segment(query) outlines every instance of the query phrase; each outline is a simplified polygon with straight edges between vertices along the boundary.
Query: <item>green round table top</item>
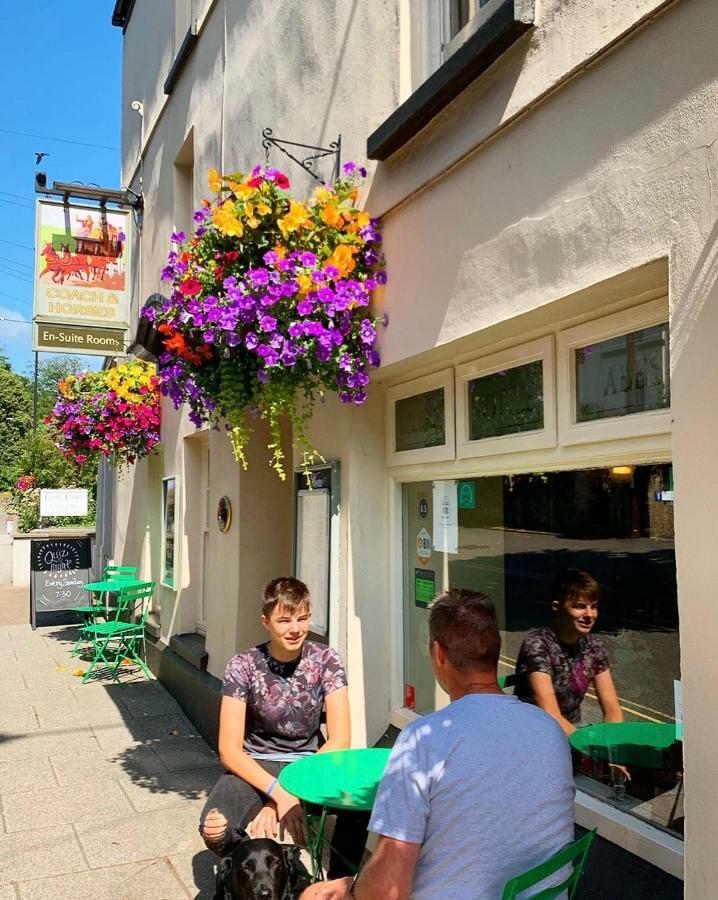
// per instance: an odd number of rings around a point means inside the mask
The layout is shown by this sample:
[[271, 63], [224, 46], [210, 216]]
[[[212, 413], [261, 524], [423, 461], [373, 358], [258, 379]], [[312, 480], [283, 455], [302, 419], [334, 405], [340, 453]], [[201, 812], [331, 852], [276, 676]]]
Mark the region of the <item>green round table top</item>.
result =
[[115, 579], [88, 583], [83, 586], [83, 590], [99, 592], [119, 592], [122, 588], [140, 586], [144, 585], [147, 582], [133, 578], [117, 578]]
[[665, 754], [676, 742], [676, 724], [645, 722], [623, 722], [619, 723], [604, 723], [580, 727], [568, 737], [572, 748], [592, 758], [622, 765], [656, 768], [663, 768], [666, 763]]
[[279, 782], [285, 790], [304, 801], [327, 807], [363, 811], [370, 811], [373, 806], [377, 789], [385, 768], [390, 753], [390, 749], [366, 748], [312, 754], [292, 762], [281, 771], [278, 777]]

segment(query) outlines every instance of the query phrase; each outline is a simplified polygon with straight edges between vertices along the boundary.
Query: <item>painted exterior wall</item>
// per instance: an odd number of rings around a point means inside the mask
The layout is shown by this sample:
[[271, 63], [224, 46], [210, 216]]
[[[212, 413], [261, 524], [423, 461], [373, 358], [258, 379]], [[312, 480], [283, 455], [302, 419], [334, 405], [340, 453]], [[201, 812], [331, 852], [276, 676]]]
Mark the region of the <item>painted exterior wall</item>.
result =
[[[711, 343], [718, 324], [716, 285], [716, 128], [718, 15], [711, 0], [610, 0], [540, 0], [536, 26], [412, 141], [374, 171], [366, 207], [382, 215], [390, 281], [379, 303], [391, 316], [381, 347], [384, 363], [367, 405], [360, 410], [342, 408], [333, 398], [318, 407], [310, 432], [326, 457], [342, 461], [342, 504], [338, 648], [349, 666], [354, 743], [376, 740], [400, 701], [401, 584], [396, 580], [397, 532], [395, 481], [386, 465], [385, 386], [443, 368], [479, 352], [519, 342], [559, 321], [595, 316], [623, 307], [644, 291], [668, 292], [671, 329], [672, 426], [682, 673], [686, 730], [686, 897], [711, 897], [718, 887], [718, 862], [713, 851], [718, 815], [709, 785], [715, 780], [711, 738], [718, 730], [716, 703], [718, 623], [707, 613], [718, 581], [711, 512], [718, 504], [718, 488], [704, 474], [718, 431], [713, 395], [718, 387], [718, 362]], [[169, 99], [161, 91], [175, 49], [170, 3], [138, 2], [127, 30], [124, 62], [123, 183], [137, 185], [141, 172], [146, 206], [137, 301], [160, 288], [159, 276], [173, 224], [174, 162], [193, 128], [195, 200], [201, 198], [208, 166], [229, 170], [262, 161], [260, 131], [267, 125], [280, 137], [324, 144], [341, 132], [348, 158], [363, 158], [366, 136], [410, 93], [411, 2], [302, 3], [300, 11], [278, 2], [217, 2], [208, 7], [198, 43]], [[209, 670], [219, 677], [230, 654], [257, 639], [257, 596], [263, 582], [291, 566], [291, 493], [263, 466], [261, 441], [254, 442], [250, 472], [238, 472], [223, 435], [211, 433], [210, 498], [231, 497], [236, 525], [224, 536], [210, 523], [211, 561], [205, 591]], [[162, 470], [148, 479], [146, 463], [116, 488], [115, 557], [126, 561], [140, 553], [147, 571], [158, 572], [159, 519], [146, 498], [157, 497], [157, 477], [179, 473], [187, 485], [197, 476], [186, 445], [195, 439], [188, 421], [164, 407]], [[182, 589], [162, 592], [162, 634], [194, 629], [197, 615], [196, 526], [191, 491], [180, 487]], [[129, 105], [137, 98], [144, 103], [143, 165], [137, 164], [141, 120]], [[287, 168], [296, 191], [309, 190], [296, 168]], [[650, 440], [635, 451], [650, 454]]]

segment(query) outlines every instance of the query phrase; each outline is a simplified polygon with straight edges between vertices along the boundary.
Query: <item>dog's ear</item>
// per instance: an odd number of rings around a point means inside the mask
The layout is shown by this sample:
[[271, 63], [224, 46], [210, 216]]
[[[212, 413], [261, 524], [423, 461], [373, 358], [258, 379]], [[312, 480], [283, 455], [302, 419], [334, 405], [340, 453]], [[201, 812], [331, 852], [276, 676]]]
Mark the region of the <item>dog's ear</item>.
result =
[[231, 856], [225, 856], [220, 861], [217, 867], [215, 894], [214, 900], [224, 900], [228, 895], [230, 884], [229, 880], [232, 868], [232, 860]]
[[302, 862], [300, 856], [301, 851], [296, 845], [283, 845], [282, 850], [289, 878], [289, 885], [295, 891], [305, 888], [311, 883], [311, 876]]

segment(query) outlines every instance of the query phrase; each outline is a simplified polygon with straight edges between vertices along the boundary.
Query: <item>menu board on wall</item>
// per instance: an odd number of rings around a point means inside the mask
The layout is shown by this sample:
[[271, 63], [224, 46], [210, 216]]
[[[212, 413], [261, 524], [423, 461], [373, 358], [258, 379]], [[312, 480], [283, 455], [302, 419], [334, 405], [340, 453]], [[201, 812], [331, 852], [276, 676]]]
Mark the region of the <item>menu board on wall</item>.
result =
[[87, 536], [78, 538], [39, 539], [31, 541], [31, 609], [30, 614], [32, 626], [57, 623], [77, 618], [70, 611], [73, 607], [87, 602], [87, 596], [82, 586], [92, 580], [91, 538]]

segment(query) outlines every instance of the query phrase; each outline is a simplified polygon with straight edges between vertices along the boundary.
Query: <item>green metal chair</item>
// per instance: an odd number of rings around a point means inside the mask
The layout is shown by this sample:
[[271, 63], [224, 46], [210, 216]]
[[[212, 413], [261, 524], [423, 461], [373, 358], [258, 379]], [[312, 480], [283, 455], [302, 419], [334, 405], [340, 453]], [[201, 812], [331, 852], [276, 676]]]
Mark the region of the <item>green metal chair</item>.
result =
[[[101, 661], [107, 666], [114, 681], [119, 682], [117, 672], [122, 661], [127, 658], [136, 662], [149, 680], [152, 676], [146, 665], [146, 649], [145, 626], [155, 585], [154, 581], [119, 589], [115, 618], [87, 626], [83, 631], [91, 643], [94, 650], [93, 660], [82, 680], [85, 684], [92, 676]], [[123, 614], [135, 608], [139, 604], [142, 610], [139, 618], [135, 621], [122, 621]], [[138, 653], [141, 646], [142, 656]]]
[[533, 900], [551, 900], [567, 890], [569, 900], [575, 897], [579, 881], [583, 873], [591, 846], [596, 835], [596, 828], [575, 841], [546, 861], [526, 872], [507, 880], [500, 900], [514, 900], [518, 895], [543, 881], [569, 864], [573, 864], [570, 875], [559, 884], [530, 895]]
[[[107, 599], [107, 592], [104, 599], [101, 593], [95, 602], [91, 599], [89, 604], [72, 607], [72, 611], [79, 617], [82, 625], [81, 631], [70, 655], [74, 658], [80, 651], [81, 645], [85, 639], [82, 634], [88, 626], [97, 624], [100, 618], [109, 620], [109, 607]], [[105, 567], [102, 580], [107, 582], [111, 581], [136, 580], [137, 566], [125, 566], [107, 565]]]

